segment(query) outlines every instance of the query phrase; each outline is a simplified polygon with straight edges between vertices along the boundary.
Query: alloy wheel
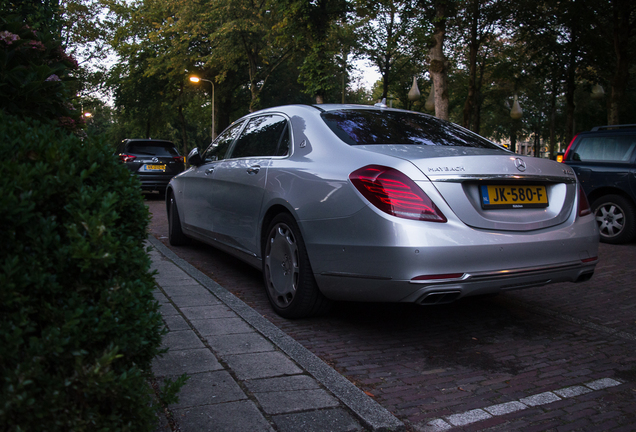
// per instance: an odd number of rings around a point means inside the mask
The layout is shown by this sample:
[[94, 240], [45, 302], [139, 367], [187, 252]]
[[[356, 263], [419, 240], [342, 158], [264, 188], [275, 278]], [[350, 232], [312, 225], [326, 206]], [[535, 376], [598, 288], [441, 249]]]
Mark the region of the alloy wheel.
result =
[[288, 225], [280, 223], [274, 226], [268, 237], [265, 254], [265, 268], [267, 287], [271, 299], [275, 302], [278, 307], [284, 308], [290, 305], [297, 293], [300, 271], [298, 246], [294, 234]]

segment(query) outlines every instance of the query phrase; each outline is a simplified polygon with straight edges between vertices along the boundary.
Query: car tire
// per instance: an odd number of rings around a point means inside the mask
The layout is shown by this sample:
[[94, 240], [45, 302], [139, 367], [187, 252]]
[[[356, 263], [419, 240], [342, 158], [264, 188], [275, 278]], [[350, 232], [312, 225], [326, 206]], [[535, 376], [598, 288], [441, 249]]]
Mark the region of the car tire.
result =
[[285, 318], [301, 318], [319, 315], [326, 313], [332, 303], [319, 290], [313, 274], [304, 242], [297, 224], [293, 217], [285, 212], [274, 217], [268, 227], [263, 248], [263, 276], [267, 294], [273, 309], [279, 315]]
[[596, 219], [598, 224], [600, 235], [600, 240], [605, 243], [614, 244], [621, 244], [630, 242], [634, 237], [636, 233], [636, 211], [633, 204], [630, 201], [619, 195], [606, 195], [594, 201], [592, 207]]
[[176, 201], [172, 192], [169, 197], [169, 212], [168, 216], [169, 232], [169, 241], [170, 245], [175, 246], [180, 246], [185, 245], [189, 242], [189, 238], [183, 233], [181, 225], [177, 206]]

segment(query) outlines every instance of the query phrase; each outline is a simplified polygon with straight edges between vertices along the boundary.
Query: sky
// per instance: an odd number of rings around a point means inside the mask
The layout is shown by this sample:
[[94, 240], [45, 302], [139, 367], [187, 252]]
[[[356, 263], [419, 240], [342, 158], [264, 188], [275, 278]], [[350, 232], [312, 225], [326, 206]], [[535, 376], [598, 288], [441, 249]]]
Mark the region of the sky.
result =
[[370, 65], [369, 60], [358, 60], [353, 62], [354, 66], [356, 70], [352, 73], [354, 82], [358, 77], [361, 77], [361, 85], [370, 90], [375, 82], [381, 78], [380, 74], [376, 67]]

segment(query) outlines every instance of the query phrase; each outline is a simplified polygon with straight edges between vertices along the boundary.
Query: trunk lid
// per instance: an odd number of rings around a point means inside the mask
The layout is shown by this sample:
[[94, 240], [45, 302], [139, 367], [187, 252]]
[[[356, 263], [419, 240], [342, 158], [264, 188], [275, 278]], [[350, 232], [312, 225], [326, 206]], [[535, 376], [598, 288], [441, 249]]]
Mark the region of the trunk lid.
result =
[[425, 175], [458, 218], [467, 225], [475, 228], [511, 231], [528, 231], [546, 228], [564, 223], [570, 216], [576, 200], [577, 187], [575, 174], [571, 168], [550, 160], [514, 154], [505, 150], [481, 149], [458, 147], [405, 145], [397, 146], [376, 146], [364, 146], [366, 150], [402, 158], [410, 161]]

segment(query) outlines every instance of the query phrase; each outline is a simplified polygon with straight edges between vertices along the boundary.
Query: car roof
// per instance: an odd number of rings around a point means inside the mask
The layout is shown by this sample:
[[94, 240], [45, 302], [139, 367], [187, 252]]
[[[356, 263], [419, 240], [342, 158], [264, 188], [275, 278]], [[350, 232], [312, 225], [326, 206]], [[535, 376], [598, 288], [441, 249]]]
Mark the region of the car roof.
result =
[[636, 129], [636, 124], [629, 124], [625, 125], [614, 125], [598, 126], [591, 129], [591, 132], [602, 131], [612, 131], [630, 129]]

